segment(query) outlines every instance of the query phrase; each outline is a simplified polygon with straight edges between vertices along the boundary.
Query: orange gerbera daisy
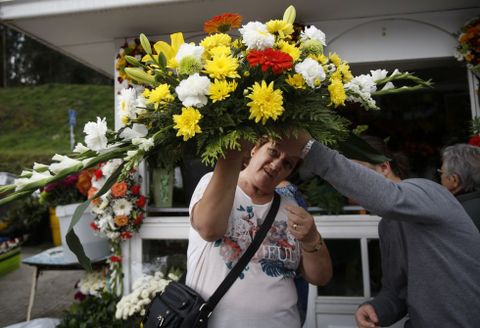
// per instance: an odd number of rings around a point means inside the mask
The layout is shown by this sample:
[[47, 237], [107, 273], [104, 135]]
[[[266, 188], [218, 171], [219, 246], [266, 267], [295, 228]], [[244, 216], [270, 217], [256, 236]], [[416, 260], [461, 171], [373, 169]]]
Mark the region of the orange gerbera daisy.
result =
[[224, 13], [224, 14], [216, 16], [209, 20], [204, 23], [204, 31], [209, 34], [218, 33], [225, 33], [233, 28], [239, 28], [241, 25], [242, 18], [240, 15], [231, 13]]
[[127, 183], [123, 181], [119, 181], [121, 182], [116, 182], [111, 188], [111, 192], [114, 197], [122, 197], [126, 194], [128, 187]]
[[119, 227], [120, 227], [124, 226], [128, 224], [128, 220], [129, 220], [127, 216], [125, 215], [119, 215], [114, 218], [114, 223]]

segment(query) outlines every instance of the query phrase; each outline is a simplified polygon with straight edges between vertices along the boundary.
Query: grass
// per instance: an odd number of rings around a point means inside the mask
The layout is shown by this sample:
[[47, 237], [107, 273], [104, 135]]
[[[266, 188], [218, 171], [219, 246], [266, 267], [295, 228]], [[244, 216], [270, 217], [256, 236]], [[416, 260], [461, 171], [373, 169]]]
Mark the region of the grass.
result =
[[114, 105], [114, 93], [113, 86], [101, 85], [79, 85], [46, 84], [46, 85], [25, 87], [5, 88], [0, 89], [0, 170], [18, 174], [23, 168], [31, 168], [34, 161], [48, 164], [53, 154], [58, 153], [70, 153], [70, 128], [68, 124], [68, 109], [72, 108], [77, 111], [77, 123], [74, 130], [75, 136], [75, 142], [84, 142], [83, 125], [89, 121], [95, 121], [97, 116], [107, 118], [108, 126], [113, 129]]

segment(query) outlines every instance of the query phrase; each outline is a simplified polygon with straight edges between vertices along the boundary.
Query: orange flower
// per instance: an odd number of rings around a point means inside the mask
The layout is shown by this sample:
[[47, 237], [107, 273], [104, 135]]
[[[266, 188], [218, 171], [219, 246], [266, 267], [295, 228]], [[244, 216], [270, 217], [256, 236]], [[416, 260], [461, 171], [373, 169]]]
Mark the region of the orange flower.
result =
[[101, 200], [100, 200], [99, 196], [98, 198], [94, 198], [94, 197], [98, 190], [94, 187], [91, 187], [88, 191], [88, 192], [87, 196], [90, 201], [91, 199], [92, 204], [99, 204]]
[[125, 215], [119, 215], [114, 218], [114, 223], [119, 227], [120, 227], [124, 226], [128, 224], [128, 217]]
[[79, 174], [78, 179], [76, 185], [77, 190], [82, 194], [86, 196], [87, 196], [89, 190], [91, 186], [91, 181], [93, 174], [94, 170], [84, 170]]
[[111, 192], [114, 197], [121, 197], [125, 196], [126, 193], [128, 188], [127, 183], [123, 181], [119, 181], [121, 182], [116, 182], [111, 188]]
[[216, 16], [209, 20], [204, 23], [204, 31], [209, 34], [216, 33], [224, 33], [228, 31], [233, 28], [239, 28], [241, 25], [242, 18], [240, 15], [231, 13], [226, 13], [221, 15]]

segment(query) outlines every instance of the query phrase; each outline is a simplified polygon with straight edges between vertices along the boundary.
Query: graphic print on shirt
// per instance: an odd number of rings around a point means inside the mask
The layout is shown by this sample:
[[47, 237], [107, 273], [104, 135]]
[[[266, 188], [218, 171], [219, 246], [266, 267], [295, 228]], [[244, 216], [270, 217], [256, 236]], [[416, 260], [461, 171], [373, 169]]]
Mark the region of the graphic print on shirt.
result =
[[[268, 276], [275, 277], [283, 276], [285, 278], [291, 278], [295, 276], [295, 271], [299, 260], [300, 254], [294, 238], [288, 233], [286, 221], [279, 221], [275, 220], [265, 238], [262, 244], [252, 259], [250, 263], [259, 263], [264, 273]], [[262, 222], [258, 222], [252, 206], [244, 206], [240, 205], [235, 212], [235, 218], [232, 222], [223, 238], [216, 241], [214, 247], [220, 247], [220, 254], [223, 258], [227, 267], [231, 269], [235, 264], [254, 239], [256, 233], [260, 228]], [[242, 280], [245, 272], [249, 270], [249, 266], [247, 266], [239, 277]]]

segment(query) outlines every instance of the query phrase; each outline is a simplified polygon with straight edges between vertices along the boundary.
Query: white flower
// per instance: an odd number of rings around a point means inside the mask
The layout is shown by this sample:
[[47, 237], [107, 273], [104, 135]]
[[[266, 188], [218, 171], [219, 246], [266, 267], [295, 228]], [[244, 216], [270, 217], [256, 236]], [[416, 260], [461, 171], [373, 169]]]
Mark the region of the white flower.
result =
[[275, 38], [273, 34], [269, 33], [265, 25], [265, 24], [255, 21], [254, 22], [250, 22], [240, 28], [239, 31], [242, 35], [243, 42], [247, 47], [249, 49], [263, 50], [267, 48], [272, 48], [275, 42]]
[[349, 89], [354, 85], [358, 86], [360, 92], [370, 94], [376, 91], [376, 85], [371, 75], [367, 75], [363, 74], [353, 78], [349, 83], [345, 84], [345, 89]]
[[55, 154], [52, 158], [52, 160], [57, 161], [59, 162], [50, 164], [49, 169], [49, 170], [55, 174], [57, 174], [62, 171], [73, 167], [78, 167], [79, 169], [83, 167], [83, 165], [81, 161], [64, 156], [63, 155]]
[[395, 88], [394, 84], [392, 82], [388, 82], [388, 84], [387, 82], [381, 90], [387, 90]]
[[129, 150], [124, 158], [124, 160], [128, 162], [128, 161], [132, 160], [136, 155], [137, 157], [138, 151], [139, 150]]
[[383, 79], [387, 77], [388, 73], [388, 71], [384, 69], [378, 69], [376, 70], [372, 70], [370, 71], [372, 78], [373, 81], [375, 82]]
[[42, 172], [46, 170], [47, 168], [48, 170], [48, 165], [47, 165], [40, 163], [34, 162], [33, 169], [34, 170], [38, 172]]
[[201, 61], [203, 53], [204, 53], [204, 47], [200, 46], [196, 46], [192, 43], [185, 43], [180, 46], [180, 47], [175, 57], [177, 63], [180, 63], [182, 59], [189, 56], [193, 57], [198, 60]]
[[188, 107], [192, 106], [195, 107], [200, 108], [206, 105], [208, 101], [208, 97], [209, 89], [211, 83], [207, 76], [201, 76], [197, 73], [191, 75], [186, 79], [182, 80], [175, 90], [179, 98], [182, 102], [183, 106]]
[[144, 124], [133, 123], [132, 128], [128, 127], [123, 130], [120, 134], [120, 137], [125, 140], [129, 140], [135, 138], [141, 138], [145, 137], [148, 133], [148, 130]]
[[85, 142], [88, 148], [94, 151], [99, 151], [103, 150], [107, 148], [107, 143], [108, 141], [106, 136], [107, 128], [106, 118], [101, 119], [97, 116], [97, 122], [89, 122], [85, 124], [84, 129], [84, 133], [86, 134], [85, 138]]
[[81, 143], [77, 143], [77, 144], [73, 150], [73, 152], [78, 153], [83, 153], [89, 151], [90, 149]]
[[132, 203], [127, 200], [122, 198], [123, 199], [117, 199], [113, 201], [112, 202], [112, 207], [114, 212], [116, 216], [123, 215], [130, 215], [130, 213], [133, 207]]
[[52, 176], [49, 171], [40, 172], [34, 171], [32, 171], [30, 177], [26, 178], [19, 178], [14, 180], [13, 184], [16, 186], [15, 191], [18, 191], [22, 189], [27, 185], [31, 183], [37, 182], [42, 180], [45, 179], [51, 178]]
[[135, 119], [136, 117], [136, 90], [133, 88], [125, 88], [120, 91], [120, 94], [118, 98], [118, 108], [120, 116], [123, 117], [125, 116], [131, 119]]
[[136, 99], [136, 105], [135, 103], [136, 109], [136, 113], [137, 115], [141, 115], [147, 112], [146, 109], [147, 105], [146, 104], [146, 99], [140, 91], [139, 94], [137, 98]]
[[295, 65], [295, 71], [302, 75], [308, 86], [312, 88], [316, 88], [320, 87], [320, 82], [326, 79], [326, 75], [322, 66], [318, 62], [311, 58], [306, 58], [304, 61]]
[[311, 26], [305, 28], [301, 33], [300, 38], [302, 42], [304, 42], [308, 40], [314, 40], [318, 41], [324, 46], [326, 46], [325, 36], [324, 32], [323, 32], [315, 27], [316, 26], [311, 25]]
[[136, 138], [132, 139], [132, 145], [136, 145], [140, 146], [138, 148], [144, 151], [147, 151], [154, 146], [154, 142], [153, 138], [147, 138], [149, 139], [141, 138]]
[[107, 178], [111, 176], [115, 171], [123, 162], [123, 160], [119, 159], [111, 159], [113, 160], [109, 160], [105, 165], [104, 164], [101, 168], [103, 175], [104, 176]]

